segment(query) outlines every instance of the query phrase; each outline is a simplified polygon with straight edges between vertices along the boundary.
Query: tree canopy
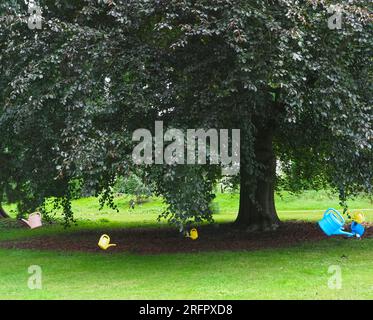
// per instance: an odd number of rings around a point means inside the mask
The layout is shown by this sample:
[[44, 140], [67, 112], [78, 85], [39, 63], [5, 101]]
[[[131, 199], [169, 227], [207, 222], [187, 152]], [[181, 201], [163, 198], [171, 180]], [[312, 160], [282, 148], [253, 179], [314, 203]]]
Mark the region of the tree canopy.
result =
[[[39, 0], [42, 11], [42, 29], [30, 30], [27, 25], [27, 5], [22, 1], [11, 1], [0, 5], [0, 169], [0, 203], [3, 197], [18, 203], [21, 212], [43, 206], [47, 198], [54, 197], [57, 205], [64, 208], [66, 223], [72, 219], [71, 202], [77, 181], [87, 184], [108, 203], [112, 203], [111, 187], [117, 177], [137, 170], [154, 184], [156, 193], [163, 196], [169, 207], [163, 216], [181, 227], [188, 223], [212, 219], [211, 201], [214, 197], [214, 183], [222, 177], [219, 165], [163, 165], [135, 166], [131, 157], [134, 144], [130, 138], [137, 128], [153, 129], [155, 120], [162, 120], [167, 128], [233, 128], [241, 130], [241, 164], [240, 177], [229, 177], [231, 183], [240, 184], [241, 198], [237, 224], [256, 229], [272, 229], [278, 226], [273, 194], [275, 188], [285, 187], [294, 191], [309, 187], [328, 186], [339, 191], [342, 199], [359, 192], [372, 192], [372, 121], [372, 3], [367, 1], [342, 2], [342, 28], [333, 30], [328, 27], [330, 1], [316, 0], [303, 1], [289, 0], [268, 1], [254, 0], [153, 0], [102, 1], [92, 0]], [[281, 163], [281, 170], [276, 170], [276, 163]]]

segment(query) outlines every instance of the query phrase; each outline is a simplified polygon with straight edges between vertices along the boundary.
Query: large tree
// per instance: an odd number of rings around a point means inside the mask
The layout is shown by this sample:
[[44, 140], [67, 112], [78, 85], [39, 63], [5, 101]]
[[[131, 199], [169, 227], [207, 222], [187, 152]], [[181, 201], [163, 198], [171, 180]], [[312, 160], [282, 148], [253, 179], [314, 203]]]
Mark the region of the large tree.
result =
[[[46, 0], [39, 2], [43, 10], [42, 30], [29, 30], [24, 19], [28, 9], [21, 1], [13, 1], [0, 7], [3, 18], [0, 23], [0, 133], [0, 159], [7, 159], [1, 170], [0, 193], [20, 204], [20, 210], [37, 208], [53, 195], [64, 209], [66, 221], [72, 218], [70, 203], [77, 180], [83, 182], [102, 195], [102, 200], [111, 202], [110, 188], [116, 177], [138, 169], [131, 159], [133, 144], [130, 137], [137, 128], [153, 129], [155, 120], [163, 120], [166, 128], [233, 128], [241, 130], [241, 167], [239, 179], [231, 178], [232, 182], [240, 184], [240, 206], [236, 224], [254, 230], [276, 229], [279, 224], [274, 201], [275, 187], [285, 186], [293, 190], [324, 185], [336, 188], [343, 199], [358, 192], [371, 192], [372, 182], [372, 5], [369, 0], [342, 4], [342, 28], [332, 30], [328, 25], [330, 1], [192, 0], [149, 1]], [[141, 171], [148, 180], [155, 182], [156, 192], [164, 197], [169, 206], [164, 216], [180, 226], [192, 221], [211, 220], [211, 204], [214, 183], [221, 177], [221, 169], [215, 165], [142, 166]], [[281, 163], [281, 175], [276, 168], [276, 164]]]

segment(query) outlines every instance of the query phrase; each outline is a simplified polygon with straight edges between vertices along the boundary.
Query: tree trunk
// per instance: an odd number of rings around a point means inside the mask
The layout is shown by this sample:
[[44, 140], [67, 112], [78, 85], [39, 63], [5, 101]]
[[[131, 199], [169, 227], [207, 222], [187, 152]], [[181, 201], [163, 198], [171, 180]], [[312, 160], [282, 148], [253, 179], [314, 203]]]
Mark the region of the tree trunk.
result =
[[[279, 227], [280, 221], [276, 212], [274, 200], [274, 187], [276, 168], [276, 160], [273, 148], [273, 130], [266, 128], [260, 128], [257, 133], [256, 141], [254, 146], [256, 161], [261, 164], [263, 168], [260, 176], [255, 176], [247, 174], [247, 166], [245, 166], [245, 156], [241, 151], [240, 194], [240, 199], [239, 212], [234, 225], [245, 228], [249, 231], [265, 231], [274, 230]], [[255, 197], [249, 197], [252, 193]]]
[[0, 218], [9, 218], [9, 216], [1, 206], [0, 207]]

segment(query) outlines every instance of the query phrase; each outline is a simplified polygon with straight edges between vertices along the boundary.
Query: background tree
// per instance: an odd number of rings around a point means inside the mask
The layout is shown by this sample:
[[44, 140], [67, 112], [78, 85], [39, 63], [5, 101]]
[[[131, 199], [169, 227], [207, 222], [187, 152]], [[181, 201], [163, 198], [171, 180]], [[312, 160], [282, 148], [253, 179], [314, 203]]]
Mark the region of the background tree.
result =
[[[138, 128], [153, 128], [155, 120], [163, 120], [165, 127], [190, 128], [241, 128], [241, 163], [240, 180], [233, 177], [233, 182], [240, 183], [240, 207], [236, 224], [252, 230], [276, 229], [279, 224], [274, 202], [274, 188], [285, 186], [297, 191], [307, 185], [328, 185], [339, 191], [342, 199], [361, 191], [371, 192], [372, 180], [372, 27], [371, 2], [362, 0], [343, 4], [343, 26], [341, 30], [329, 30], [327, 22], [329, 1], [297, 1], [293, 0], [263, 1], [200, 0], [138, 1], [45, 1], [39, 2], [43, 9], [43, 30], [30, 30], [22, 19], [28, 8], [20, 1], [1, 6], [3, 17], [0, 27], [0, 65], [2, 77], [0, 84], [0, 129], [1, 133], [0, 152], [8, 161], [3, 173], [0, 194], [4, 193], [18, 203], [20, 212], [42, 206], [46, 198], [55, 196], [58, 205], [64, 208], [66, 222], [72, 219], [70, 201], [74, 192], [73, 181], [80, 180], [102, 195], [102, 200], [112, 204], [111, 187], [117, 177], [133, 170], [131, 134]], [[142, 168], [143, 174], [156, 185], [155, 192], [164, 197], [169, 206], [163, 216], [182, 228], [185, 224], [212, 219], [210, 203], [214, 197], [213, 185], [221, 176], [220, 168], [214, 165], [200, 166], [183, 165], [171, 166], [154, 165]], [[281, 161], [284, 174], [276, 177], [276, 160]]]

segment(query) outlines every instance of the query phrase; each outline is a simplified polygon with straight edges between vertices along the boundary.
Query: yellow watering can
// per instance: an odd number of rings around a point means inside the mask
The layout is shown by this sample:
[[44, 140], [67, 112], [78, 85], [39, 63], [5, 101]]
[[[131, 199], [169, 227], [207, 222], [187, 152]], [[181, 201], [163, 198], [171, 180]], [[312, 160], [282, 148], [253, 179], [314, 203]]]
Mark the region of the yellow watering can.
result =
[[363, 214], [361, 212], [357, 212], [352, 215], [352, 220], [355, 221], [355, 222], [360, 224], [364, 222], [365, 218]]
[[198, 237], [198, 232], [196, 228], [192, 228], [189, 233], [186, 234], [186, 237], [188, 237], [192, 239], [192, 240], [196, 240]]
[[110, 244], [110, 237], [108, 235], [104, 234], [104, 236], [103, 234], [99, 240], [98, 245], [101, 249], [106, 250], [110, 247], [112, 246], [116, 246], [116, 244]]

